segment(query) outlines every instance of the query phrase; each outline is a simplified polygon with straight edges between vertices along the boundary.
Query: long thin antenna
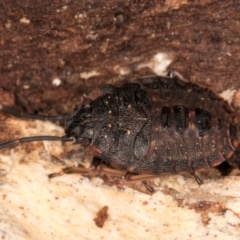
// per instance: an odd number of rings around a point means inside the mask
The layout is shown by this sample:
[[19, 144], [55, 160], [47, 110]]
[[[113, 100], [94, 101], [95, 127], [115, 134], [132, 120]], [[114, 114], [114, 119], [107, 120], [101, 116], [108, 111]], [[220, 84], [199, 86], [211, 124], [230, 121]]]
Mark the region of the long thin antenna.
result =
[[69, 142], [74, 141], [74, 138], [65, 136], [60, 137], [56, 136], [34, 136], [30, 137], [25, 137], [21, 138], [6, 142], [2, 143], [0, 143], [0, 150], [3, 149], [4, 149], [17, 146], [20, 143], [24, 143], [36, 141], [54, 141]]
[[19, 111], [11, 107], [4, 106], [0, 104], [0, 111], [10, 114], [14, 116], [28, 118], [32, 119], [36, 119], [46, 121], [56, 121], [64, 119], [69, 115], [52, 116], [41, 115], [31, 114], [24, 112]]

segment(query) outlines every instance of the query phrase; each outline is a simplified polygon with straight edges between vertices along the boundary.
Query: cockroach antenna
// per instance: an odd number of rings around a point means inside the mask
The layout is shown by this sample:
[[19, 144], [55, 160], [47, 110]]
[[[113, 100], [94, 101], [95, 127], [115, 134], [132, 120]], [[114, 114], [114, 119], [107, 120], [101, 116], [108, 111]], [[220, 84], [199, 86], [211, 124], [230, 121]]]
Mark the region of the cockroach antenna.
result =
[[4, 112], [17, 117], [20, 117], [34, 119], [45, 121], [52, 121], [65, 120], [68, 115], [52, 116], [41, 115], [31, 114], [25, 112], [19, 111], [11, 107], [4, 106], [0, 104], [0, 111]]
[[[24, 143], [36, 141], [54, 141], [69, 142], [74, 141], [74, 137], [60, 136], [62, 137], [56, 136], [52, 136], [46, 135], [48, 136], [37, 136], [25, 137], [17, 139], [2, 143], [0, 143], [0, 150], [3, 149], [17, 146], [20, 143]], [[24, 112], [19, 111], [11, 107], [4, 106], [0, 104], [0, 111], [4, 112], [5, 113], [10, 114], [14, 116], [19, 117], [34, 119], [44, 121], [52, 121], [52, 122], [60, 120], [65, 120], [68, 115], [53, 116], [49, 116], [41, 115], [31, 114]]]

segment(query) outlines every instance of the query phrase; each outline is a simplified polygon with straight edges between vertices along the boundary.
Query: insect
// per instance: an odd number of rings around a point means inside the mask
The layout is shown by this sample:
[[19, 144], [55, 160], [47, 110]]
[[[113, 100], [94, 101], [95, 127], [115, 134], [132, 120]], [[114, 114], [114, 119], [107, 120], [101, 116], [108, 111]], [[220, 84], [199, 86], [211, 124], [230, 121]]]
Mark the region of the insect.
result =
[[[26, 142], [48, 140], [53, 141], [72, 142], [76, 144], [80, 144], [91, 151], [95, 157], [115, 169], [126, 171], [128, 176], [137, 175], [136, 179], [143, 179], [148, 176], [155, 176], [164, 173], [175, 174], [185, 172], [191, 172], [200, 185], [201, 181], [194, 172], [216, 166], [232, 156], [238, 144], [238, 120], [235, 112], [225, 100], [206, 87], [184, 80], [177, 74], [172, 73], [168, 76], [146, 76], [120, 86], [107, 85], [101, 89], [100, 93], [92, 99], [85, 99], [81, 107], [67, 115], [59, 116], [42, 116], [25, 113], [20, 113], [9, 107], [1, 106], [3, 112], [41, 120], [63, 120], [65, 127], [65, 136], [60, 137], [54, 136], [42, 136], [26, 137], [0, 144], [0, 149], [16, 146], [17, 144]], [[63, 169], [62, 173], [68, 173], [78, 171], [72, 167]], [[51, 174], [51, 178], [59, 174]]]

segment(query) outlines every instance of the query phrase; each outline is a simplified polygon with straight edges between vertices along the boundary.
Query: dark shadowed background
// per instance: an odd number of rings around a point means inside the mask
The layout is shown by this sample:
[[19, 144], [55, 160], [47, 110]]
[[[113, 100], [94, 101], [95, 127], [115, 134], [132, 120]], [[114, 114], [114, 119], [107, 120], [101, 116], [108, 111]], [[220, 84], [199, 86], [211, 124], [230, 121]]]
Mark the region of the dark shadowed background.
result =
[[40, 113], [44, 112], [53, 114], [71, 112], [79, 103], [80, 96], [84, 93], [88, 93], [99, 85], [146, 74], [152, 74], [151, 70], [146, 68], [139, 69], [139, 65], [148, 62], [157, 52], [163, 52], [169, 55], [173, 60], [170, 68], [178, 71], [192, 81], [207, 83], [219, 92], [231, 88], [239, 89], [240, 85], [239, 77], [240, 73], [239, 63], [240, 57], [240, 0], [234, 0], [154, 0], [149, 1], [133, 0], [126, 1], [120, 0], [97, 0], [93, 1], [55, 0], [37, 0], [33, 1], [25, 0], [17, 1], [1, 0], [0, 5], [0, 86], [2, 93], [3, 103], [11, 105], [16, 105], [29, 112]]

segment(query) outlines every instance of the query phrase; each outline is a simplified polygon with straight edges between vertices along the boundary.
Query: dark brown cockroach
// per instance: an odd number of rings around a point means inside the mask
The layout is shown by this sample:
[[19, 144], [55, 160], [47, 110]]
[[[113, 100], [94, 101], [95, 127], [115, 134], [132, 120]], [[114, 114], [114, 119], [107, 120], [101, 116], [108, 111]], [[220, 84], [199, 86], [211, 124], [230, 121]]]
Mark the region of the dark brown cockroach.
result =
[[[135, 174], [136, 179], [143, 179], [148, 176], [155, 176], [164, 173], [176, 174], [177, 173], [188, 172], [193, 174], [200, 184], [201, 180], [194, 174], [194, 172], [216, 166], [232, 156], [238, 144], [238, 121], [234, 111], [225, 100], [209, 89], [194, 83], [185, 81], [173, 73], [170, 77], [152, 76], [139, 78], [134, 82], [126, 83], [119, 87], [108, 85], [102, 88], [94, 99], [86, 100], [78, 110], [64, 116], [39, 116], [18, 112], [9, 107], [1, 106], [3, 112], [41, 120], [63, 120], [65, 124], [65, 136], [61, 137], [53, 136], [39, 136], [23, 138], [0, 144], [0, 149], [11, 147], [24, 142], [48, 140], [65, 142], [70, 141], [81, 144], [92, 152], [94, 156], [113, 168], [119, 170], [127, 171], [127, 176]], [[65, 168], [61, 173], [51, 174], [50, 177], [65, 173], [78, 172], [77, 168]]]

